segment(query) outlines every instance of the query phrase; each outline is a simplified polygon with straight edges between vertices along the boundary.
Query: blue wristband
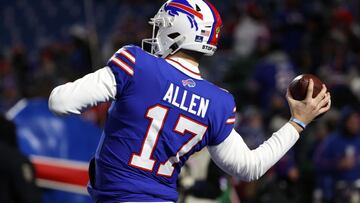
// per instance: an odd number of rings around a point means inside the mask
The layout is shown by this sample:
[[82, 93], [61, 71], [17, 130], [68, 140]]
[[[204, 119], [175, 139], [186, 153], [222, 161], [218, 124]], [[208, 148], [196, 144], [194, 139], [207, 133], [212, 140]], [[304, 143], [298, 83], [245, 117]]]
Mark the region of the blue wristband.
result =
[[307, 125], [301, 121], [293, 117], [289, 120], [295, 123], [301, 127], [303, 129], [305, 129]]

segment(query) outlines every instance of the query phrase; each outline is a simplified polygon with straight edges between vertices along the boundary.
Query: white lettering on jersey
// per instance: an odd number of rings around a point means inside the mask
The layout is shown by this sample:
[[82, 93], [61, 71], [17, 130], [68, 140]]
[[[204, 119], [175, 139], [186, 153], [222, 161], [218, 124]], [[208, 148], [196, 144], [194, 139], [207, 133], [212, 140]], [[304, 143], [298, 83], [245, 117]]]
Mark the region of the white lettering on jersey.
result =
[[168, 101], [166, 102], [170, 103], [172, 102], [173, 94], [173, 85], [171, 82], [170, 86], [163, 99], [163, 101]]
[[185, 90], [183, 95], [181, 103], [180, 108], [185, 111], [188, 111], [188, 107], [184, 106], [186, 100], [187, 92], [186, 90]]
[[194, 115], [204, 118], [206, 114], [209, 107], [210, 101], [210, 100], [190, 92], [172, 83], [171, 82], [162, 100], [184, 111], [186, 111]]
[[198, 113], [192, 109], [197, 106], [196, 100], [200, 100], [200, 96], [193, 94], [191, 98], [190, 106], [189, 108], [189, 112], [193, 114], [194, 114]]
[[202, 116], [200, 117], [204, 118], [209, 105], [209, 100], [207, 99], [208, 100], [201, 99], [200, 102], [199, 110], [198, 111], [197, 116]]
[[176, 102], [178, 95], [179, 91], [179, 87], [177, 86], [176, 85], [175, 92], [172, 102], [172, 106], [173, 105], [177, 107], [181, 106], [177, 103]]

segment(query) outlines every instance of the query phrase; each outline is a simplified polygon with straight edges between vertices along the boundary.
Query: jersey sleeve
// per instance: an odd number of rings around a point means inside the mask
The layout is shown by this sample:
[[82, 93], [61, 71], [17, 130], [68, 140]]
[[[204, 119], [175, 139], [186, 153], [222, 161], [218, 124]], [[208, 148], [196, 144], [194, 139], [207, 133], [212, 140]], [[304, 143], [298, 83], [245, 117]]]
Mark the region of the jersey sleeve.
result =
[[217, 145], [224, 141], [230, 134], [234, 127], [234, 126], [236, 119], [235, 115], [236, 113], [236, 108], [233, 96], [231, 94], [227, 94], [226, 98], [222, 100], [221, 99], [222, 103], [218, 109], [217, 108], [214, 117], [214, 119], [211, 124], [213, 127], [211, 130], [211, 136], [209, 145], [212, 146]]
[[136, 63], [138, 52], [138, 48], [130, 45], [131, 46], [125, 46], [120, 49], [116, 52], [114, 54], [110, 59], [107, 64], [107, 65], [111, 70], [114, 75], [116, 82], [116, 90], [117, 88], [116, 98], [118, 98], [123, 92], [126, 88], [131, 82], [136, 73]]

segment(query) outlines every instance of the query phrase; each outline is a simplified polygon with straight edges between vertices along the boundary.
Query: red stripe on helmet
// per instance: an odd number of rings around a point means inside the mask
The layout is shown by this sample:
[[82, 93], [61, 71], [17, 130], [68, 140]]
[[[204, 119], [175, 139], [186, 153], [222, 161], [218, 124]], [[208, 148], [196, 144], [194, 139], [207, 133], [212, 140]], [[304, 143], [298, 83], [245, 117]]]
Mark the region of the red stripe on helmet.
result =
[[214, 22], [212, 30], [212, 34], [210, 40], [209, 39], [209, 44], [216, 46], [218, 43], [220, 31], [220, 29], [222, 25], [222, 20], [220, 15], [218, 11], [208, 0], [203, 0], [207, 3], [211, 10], [213, 14], [214, 18]]
[[184, 10], [189, 13], [195, 16], [196, 16], [202, 20], [203, 20], [203, 15], [199, 12], [198, 12], [192, 8], [189, 7], [179, 3], [173, 2], [171, 2], [167, 5], [174, 7]]

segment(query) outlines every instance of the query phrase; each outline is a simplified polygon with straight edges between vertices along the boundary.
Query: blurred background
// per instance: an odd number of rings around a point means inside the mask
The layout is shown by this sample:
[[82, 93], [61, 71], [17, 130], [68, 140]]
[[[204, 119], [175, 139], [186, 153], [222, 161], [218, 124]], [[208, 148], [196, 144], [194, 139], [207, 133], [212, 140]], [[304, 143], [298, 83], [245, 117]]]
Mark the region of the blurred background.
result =
[[[267, 203], [278, 202], [301, 203], [355, 203], [360, 202], [360, 47], [360, 2], [355, 0], [215, 0], [211, 1], [221, 13], [224, 22], [219, 48], [215, 56], [205, 59], [201, 64], [202, 73], [206, 79], [230, 91], [235, 97], [238, 110], [236, 128], [250, 148], [256, 148], [291, 117], [284, 96], [289, 83], [298, 74], [311, 73], [320, 77], [332, 93], [333, 107], [331, 111], [311, 124], [304, 132], [296, 146], [259, 181], [247, 183], [226, 175], [211, 162], [206, 151], [196, 154], [184, 169], [179, 184], [180, 202], [222, 202]], [[47, 99], [51, 90], [56, 86], [83, 76], [102, 67], [116, 50], [127, 44], [139, 45], [142, 39], [151, 37], [152, 27], [146, 23], [165, 1], [153, 0], [0, 0], [0, 115], [0, 187], [0, 202], [6, 203], [19, 202], [72, 202], [76, 203], [91, 202], [86, 192], [88, 161], [95, 151], [109, 104], [104, 104], [89, 110], [81, 116], [57, 117], [50, 113], [47, 107]]]

